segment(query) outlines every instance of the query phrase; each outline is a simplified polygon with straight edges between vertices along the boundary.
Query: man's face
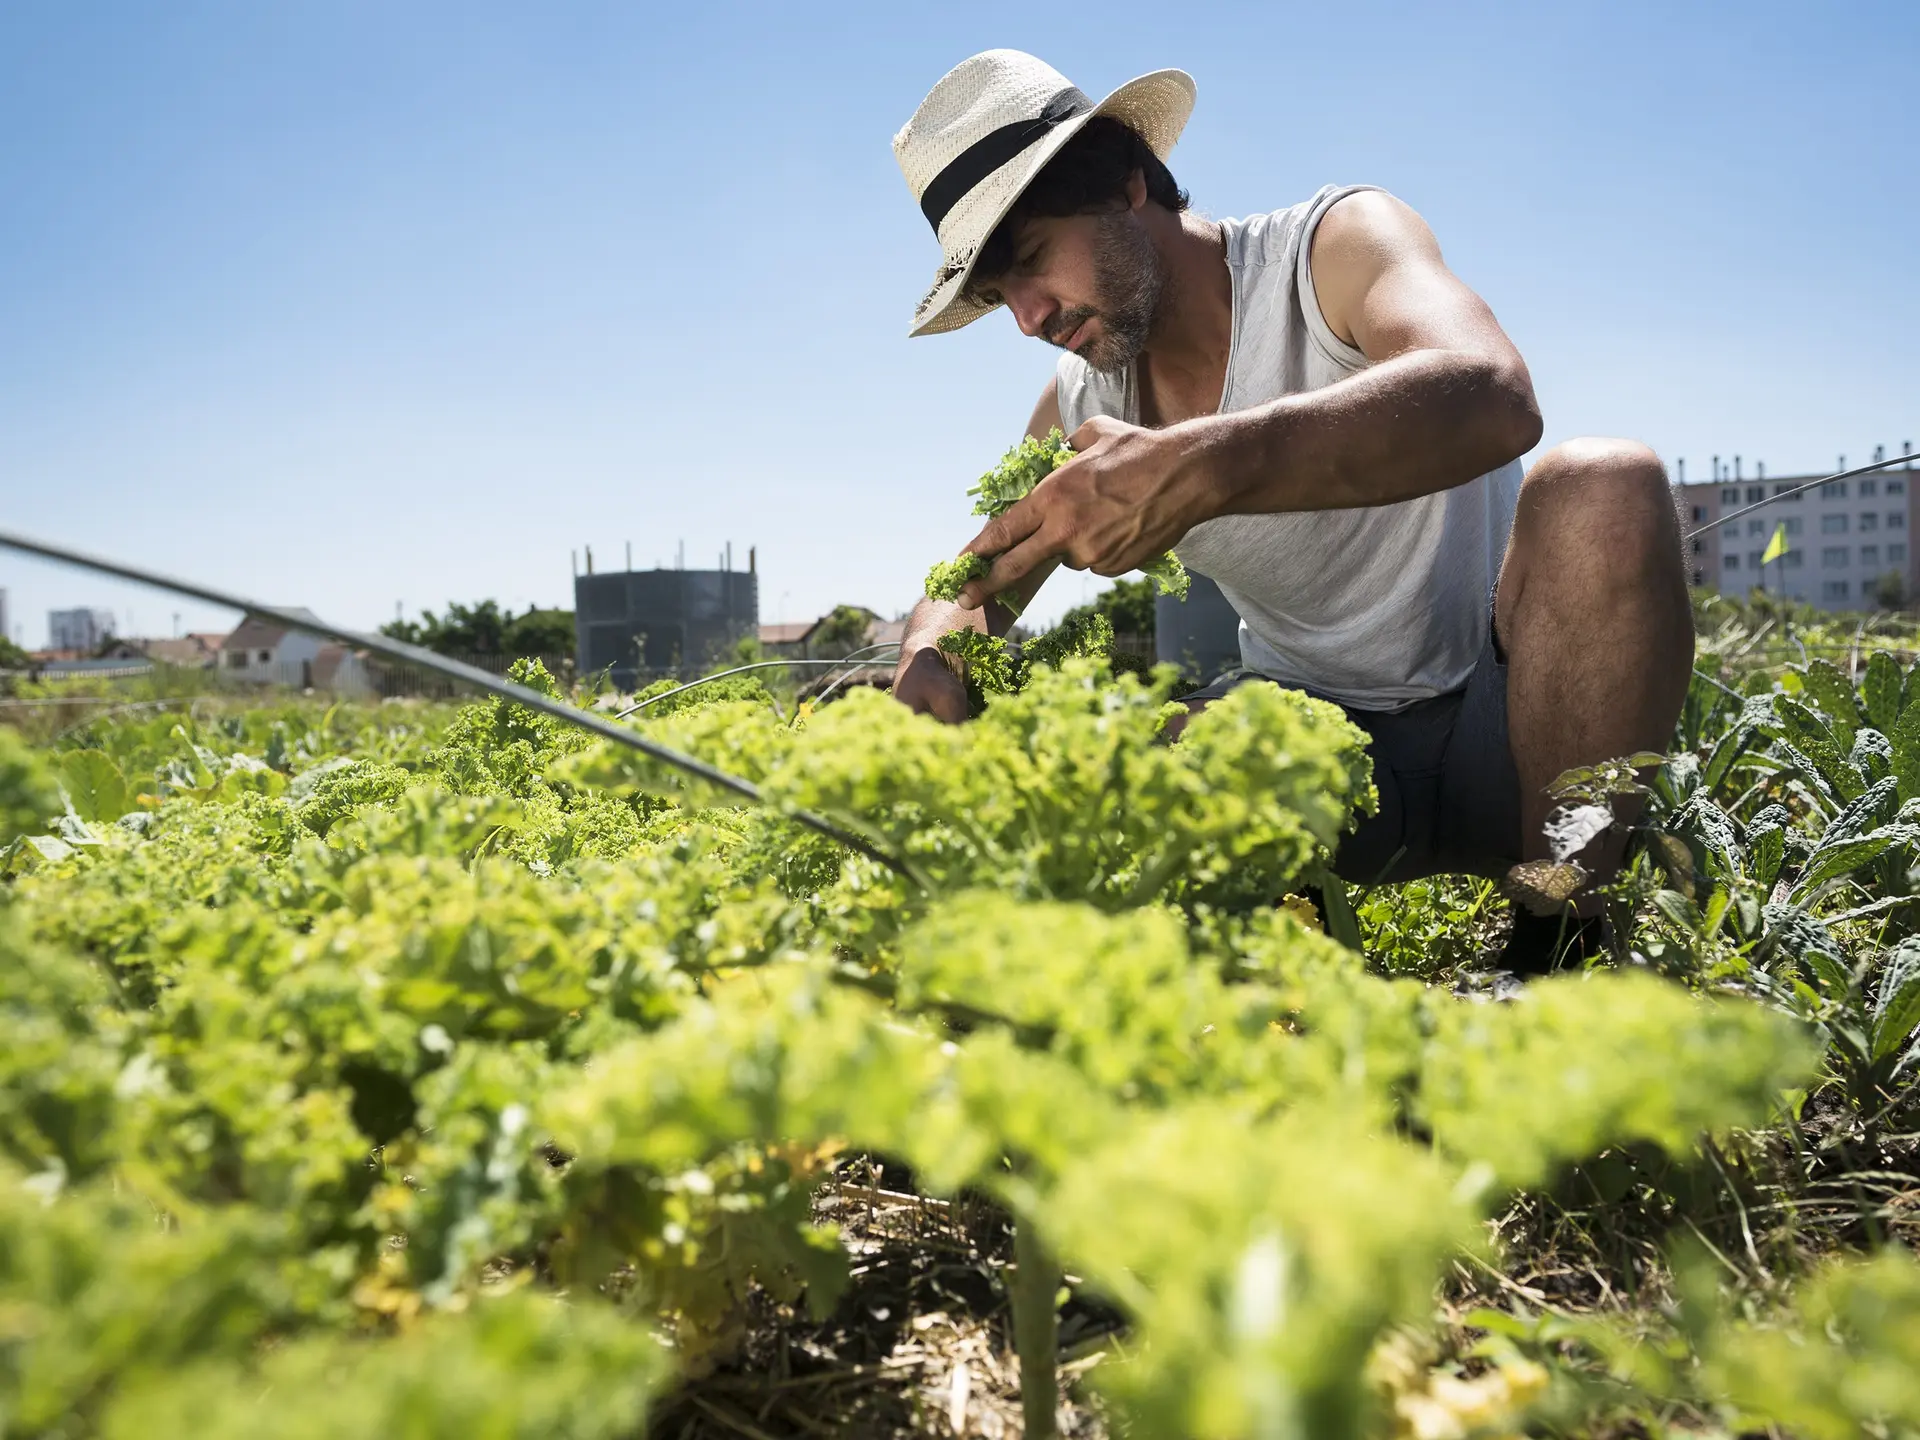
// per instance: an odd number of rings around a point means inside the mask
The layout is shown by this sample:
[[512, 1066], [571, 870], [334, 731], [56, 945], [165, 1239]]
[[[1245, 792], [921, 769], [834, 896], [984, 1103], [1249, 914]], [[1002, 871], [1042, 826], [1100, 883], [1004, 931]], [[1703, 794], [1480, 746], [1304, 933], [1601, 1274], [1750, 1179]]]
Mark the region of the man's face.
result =
[[1013, 266], [1003, 275], [975, 287], [983, 299], [1005, 301], [1023, 332], [1074, 352], [1098, 371], [1123, 371], [1142, 351], [1150, 337], [1165, 281], [1164, 270], [1137, 209], [1120, 209], [1100, 214], [1029, 218], [1016, 237]]

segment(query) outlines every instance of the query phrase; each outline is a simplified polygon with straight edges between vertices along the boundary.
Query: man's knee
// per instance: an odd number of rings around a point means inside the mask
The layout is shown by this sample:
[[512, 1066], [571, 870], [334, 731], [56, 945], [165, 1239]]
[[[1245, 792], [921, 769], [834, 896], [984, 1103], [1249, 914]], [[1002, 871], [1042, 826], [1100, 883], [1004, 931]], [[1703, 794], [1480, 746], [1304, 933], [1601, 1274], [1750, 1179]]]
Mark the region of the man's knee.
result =
[[1658, 456], [1642, 443], [1620, 439], [1585, 437], [1563, 442], [1546, 451], [1526, 474], [1522, 489], [1523, 504], [1531, 497], [1536, 503], [1577, 504], [1584, 508], [1624, 506], [1637, 509], [1651, 506], [1672, 514], [1666, 471]]
[[1515, 523], [1515, 539], [1520, 544], [1580, 553], [1593, 562], [1683, 570], [1676, 513], [1664, 466], [1652, 449], [1631, 440], [1581, 437], [1552, 447], [1534, 464], [1523, 481]]

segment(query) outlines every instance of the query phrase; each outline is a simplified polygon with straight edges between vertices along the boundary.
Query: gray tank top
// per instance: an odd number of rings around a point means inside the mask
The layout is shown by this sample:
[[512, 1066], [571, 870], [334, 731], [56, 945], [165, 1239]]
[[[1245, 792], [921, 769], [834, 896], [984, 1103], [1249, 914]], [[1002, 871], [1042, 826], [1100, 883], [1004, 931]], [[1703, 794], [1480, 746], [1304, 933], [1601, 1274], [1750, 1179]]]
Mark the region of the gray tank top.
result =
[[[1223, 516], [1197, 525], [1175, 548], [1183, 564], [1215, 580], [1240, 617], [1241, 662], [1248, 669], [1363, 710], [1392, 710], [1463, 687], [1489, 635], [1491, 594], [1509, 536], [1522, 470], [1518, 460], [1460, 486], [1404, 502], [1367, 508]], [[1331, 333], [1317, 302], [1309, 267], [1310, 237], [1328, 206], [1365, 186], [1325, 187], [1307, 202], [1266, 215], [1222, 222], [1233, 294], [1232, 340], [1220, 412], [1237, 411], [1332, 384], [1367, 367], [1366, 356]], [[1113, 375], [1096, 371], [1070, 353], [1059, 360], [1056, 393], [1067, 434], [1096, 414], [1140, 424], [1135, 370]]]

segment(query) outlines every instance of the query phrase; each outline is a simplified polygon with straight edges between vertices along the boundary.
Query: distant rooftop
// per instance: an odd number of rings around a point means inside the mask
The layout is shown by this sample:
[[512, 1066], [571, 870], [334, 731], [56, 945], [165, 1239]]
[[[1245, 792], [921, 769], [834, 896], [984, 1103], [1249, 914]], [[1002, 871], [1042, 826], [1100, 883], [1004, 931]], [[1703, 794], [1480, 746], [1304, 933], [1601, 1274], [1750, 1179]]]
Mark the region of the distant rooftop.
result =
[[801, 621], [758, 625], [757, 637], [762, 645], [798, 644], [803, 642], [810, 631], [820, 622], [816, 619]]
[[[249, 615], [236, 629], [226, 636], [221, 649], [243, 651], [258, 648], [272, 648], [289, 632], [287, 627], [276, 622]], [[304, 607], [279, 607], [297, 616], [317, 623], [319, 618]]]

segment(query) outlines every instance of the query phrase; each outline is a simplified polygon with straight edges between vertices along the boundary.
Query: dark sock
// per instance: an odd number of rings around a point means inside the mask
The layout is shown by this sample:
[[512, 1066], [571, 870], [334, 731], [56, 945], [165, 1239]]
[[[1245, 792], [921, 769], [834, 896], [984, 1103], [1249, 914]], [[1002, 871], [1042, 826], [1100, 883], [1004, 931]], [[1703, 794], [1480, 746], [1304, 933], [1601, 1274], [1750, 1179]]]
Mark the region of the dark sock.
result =
[[1605, 953], [1605, 946], [1600, 917], [1585, 918], [1570, 914], [1539, 916], [1516, 904], [1512, 912], [1512, 928], [1497, 966], [1518, 975], [1545, 975], [1557, 970], [1579, 968], [1587, 960]]

